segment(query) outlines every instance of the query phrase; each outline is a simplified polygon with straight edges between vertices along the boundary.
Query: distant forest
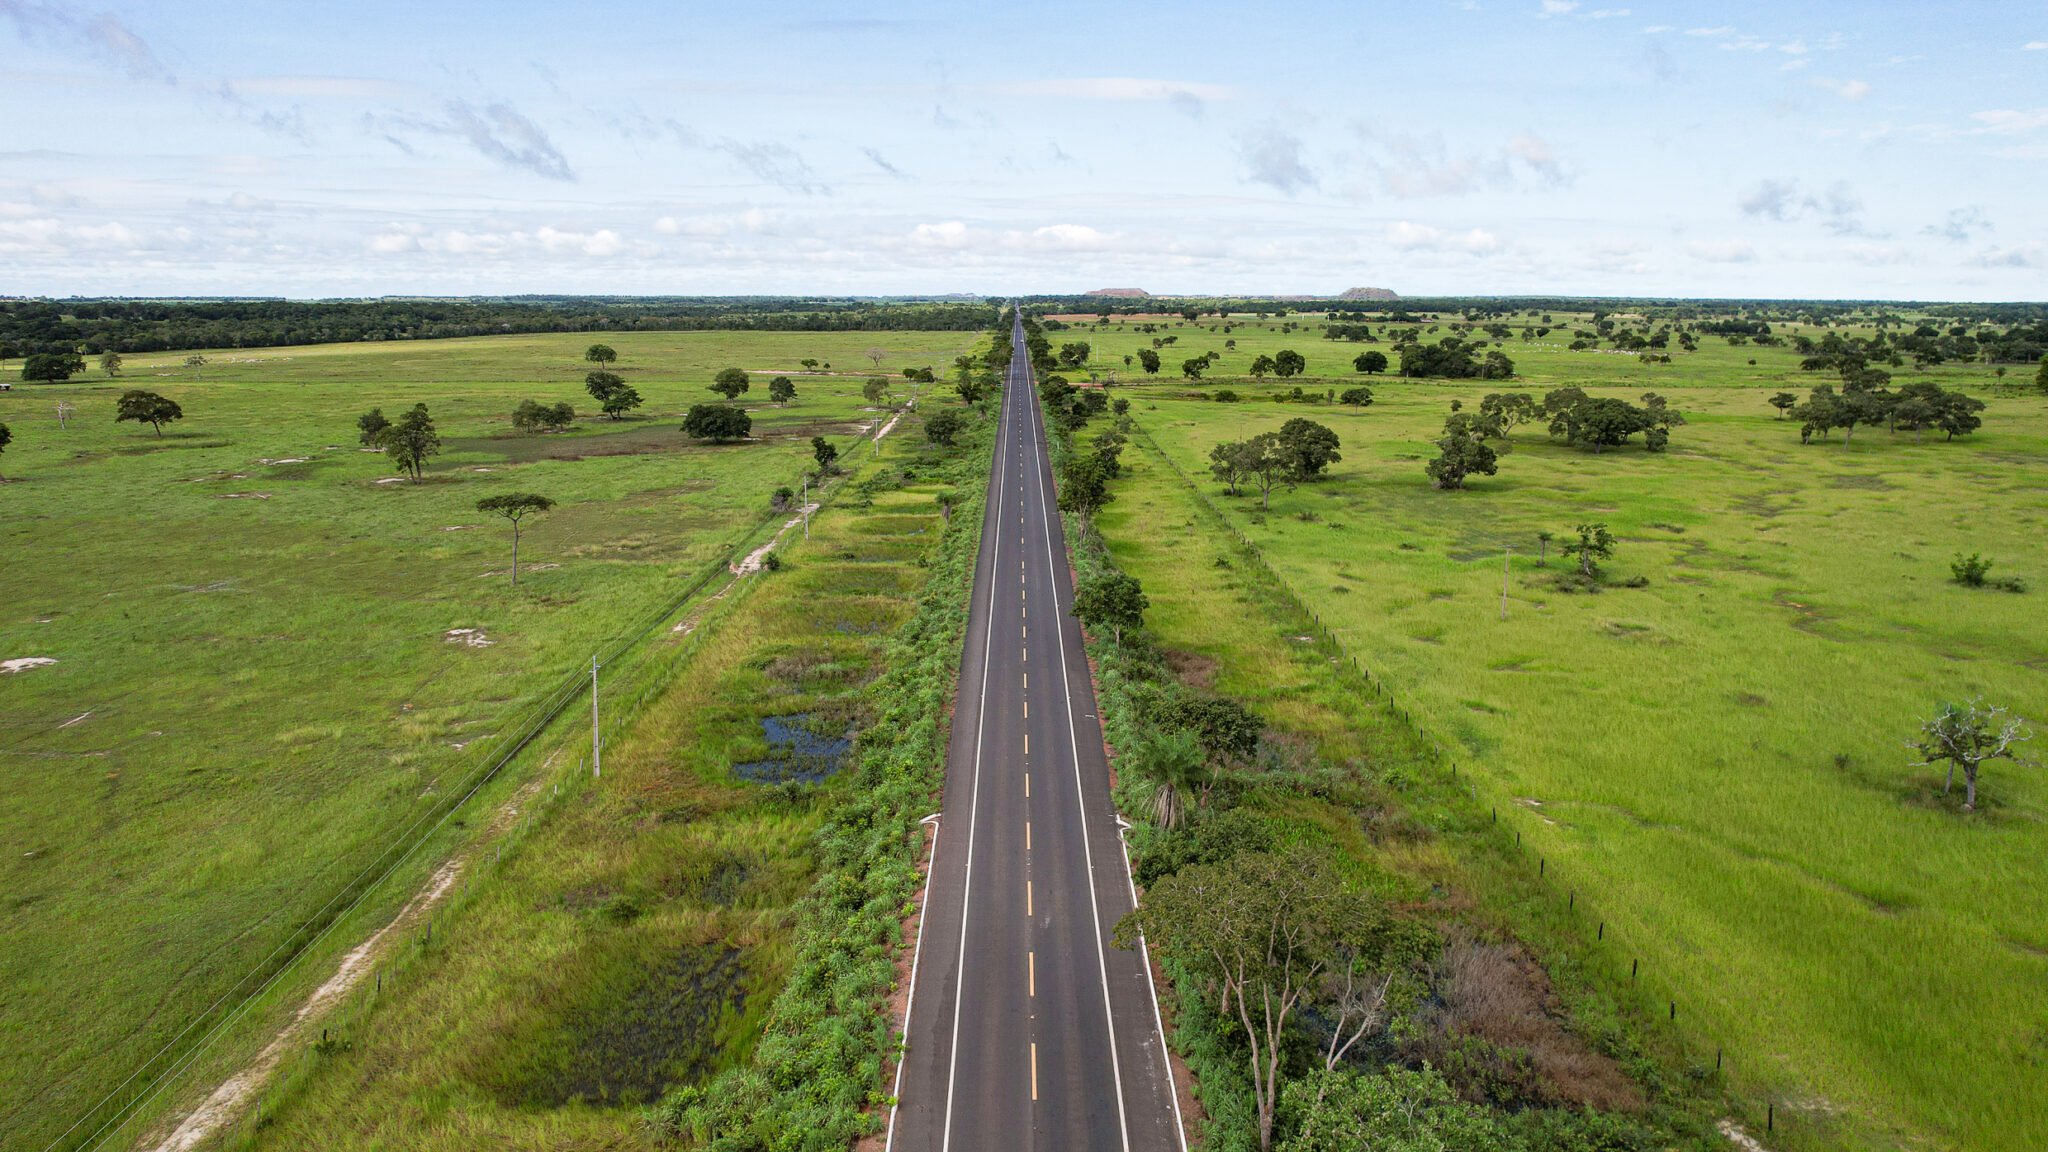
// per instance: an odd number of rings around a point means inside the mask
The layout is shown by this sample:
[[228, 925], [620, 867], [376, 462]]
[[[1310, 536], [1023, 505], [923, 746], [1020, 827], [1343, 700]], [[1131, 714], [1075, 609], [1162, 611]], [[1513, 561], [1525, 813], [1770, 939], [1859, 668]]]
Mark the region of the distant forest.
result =
[[744, 297], [666, 298], [515, 297], [508, 298], [299, 301], [273, 300], [0, 300], [0, 357], [18, 358], [41, 353], [144, 353], [192, 349], [264, 347], [340, 342], [436, 339], [517, 333], [723, 330], [814, 331], [979, 330], [992, 326], [999, 313], [995, 303]]

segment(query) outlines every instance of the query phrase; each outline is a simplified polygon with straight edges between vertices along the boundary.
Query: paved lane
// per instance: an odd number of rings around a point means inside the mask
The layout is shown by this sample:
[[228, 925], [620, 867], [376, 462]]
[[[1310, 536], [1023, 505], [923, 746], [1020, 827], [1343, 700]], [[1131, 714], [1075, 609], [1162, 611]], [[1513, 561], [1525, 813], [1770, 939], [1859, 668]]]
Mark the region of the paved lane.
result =
[[1111, 945], [1113, 926], [1134, 904], [1127, 863], [1110, 798], [1096, 706], [1077, 623], [1066, 614], [1073, 594], [1045, 440], [1020, 326], [1003, 399], [947, 769], [945, 795], [912, 986], [908, 1040], [898, 1108], [891, 1116], [890, 1148], [913, 1152], [991, 1149], [1184, 1152], [1178, 1113], [1149, 973], [1139, 953]]

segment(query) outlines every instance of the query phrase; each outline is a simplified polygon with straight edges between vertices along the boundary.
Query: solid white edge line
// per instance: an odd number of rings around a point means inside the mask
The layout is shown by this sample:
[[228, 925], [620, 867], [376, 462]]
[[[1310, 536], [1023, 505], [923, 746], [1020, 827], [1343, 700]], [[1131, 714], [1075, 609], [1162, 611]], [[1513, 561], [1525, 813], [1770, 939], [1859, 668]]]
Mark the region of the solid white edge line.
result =
[[[958, 957], [956, 963], [956, 991], [953, 1015], [941, 1150], [947, 1152], [950, 1148], [950, 1130], [957, 1066], [958, 1044], [971, 896], [971, 875], [978, 809], [978, 795], [986, 714], [986, 692], [990, 665], [996, 582], [995, 575], [1000, 556], [1000, 531], [995, 536], [989, 567], [989, 596], [984, 641], [984, 666], [978, 700], [977, 728], [970, 805], [966, 870], [963, 882], [962, 919]], [[999, 465], [996, 486], [998, 500], [1007, 483], [1007, 461]]]
[[933, 866], [927, 871], [924, 897], [920, 904], [918, 936], [913, 948], [913, 962], [902, 1028], [902, 1040], [892, 1087], [892, 1098], [885, 1142], [885, 1152], [893, 1147], [893, 1138], [900, 1101], [903, 1078], [909, 1049], [910, 1024], [914, 1005], [922, 943], [936, 865], [940, 834], [938, 813], [921, 820], [920, 825], [930, 824], [934, 827], [930, 858]]
[[1116, 1096], [1122, 1149], [1129, 1152], [1130, 1144], [1127, 1115], [1115, 1029], [1113, 1005], [1107, 973], [1107, 963], [1089, 839], [1085, 791], [1080, 769], [1065, 648], [1064, 611], [1060, 603], [1057, 571], [1052, 553], [1046, 465], [1039, 449], [1043, 433], [1035, 399], [1032, 403], [1032, 444], [1034, 451], [1034, 472], [1041, 496], [1041, 516], [1049, 568], [1048, 575], [1061, 656], [1060, 663], [1070, 738], [1070, 752], [1073, 762], [1091, 907], [1091, 921], [1096, 941]]

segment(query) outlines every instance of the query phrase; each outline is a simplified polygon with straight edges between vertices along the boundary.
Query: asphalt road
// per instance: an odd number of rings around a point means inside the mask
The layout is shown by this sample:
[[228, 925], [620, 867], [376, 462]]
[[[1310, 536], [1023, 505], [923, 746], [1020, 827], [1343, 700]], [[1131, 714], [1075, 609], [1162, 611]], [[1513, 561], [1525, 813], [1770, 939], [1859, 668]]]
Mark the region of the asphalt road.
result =
[[1185, 1146], [1149, 970], [1138, 952], [1114, 948], [1112, 930], [1135, 900], [1111, 798], [1096, 705], [1077, 622], [1067, 614], [1073, 591], [1043, 426], [1020, 330], [1004, 394], [947, 767], [944, 799], [912, 979], [907, 1044], [888, 1147], [906, 1152], [994, 1149], [1183, 1152]]

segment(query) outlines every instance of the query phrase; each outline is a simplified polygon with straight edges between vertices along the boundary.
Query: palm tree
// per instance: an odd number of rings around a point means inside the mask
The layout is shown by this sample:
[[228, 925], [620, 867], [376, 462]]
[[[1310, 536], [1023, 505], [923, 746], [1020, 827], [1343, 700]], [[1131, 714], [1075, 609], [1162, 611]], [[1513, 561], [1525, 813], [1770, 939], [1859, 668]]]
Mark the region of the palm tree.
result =
[[1126, 751], [1123, 760], [1133, 772], [1153, 785], [1153, 817], [1155, 825], [1164, 831], [1180, 827], [1186, 821], [1189, 795], [1200, 786], [1206, 763], [1199, 741], [1194, 732], [1170, 731], [1141, 736]]

